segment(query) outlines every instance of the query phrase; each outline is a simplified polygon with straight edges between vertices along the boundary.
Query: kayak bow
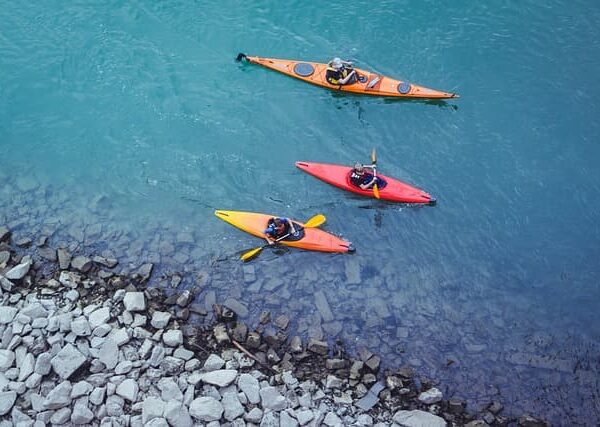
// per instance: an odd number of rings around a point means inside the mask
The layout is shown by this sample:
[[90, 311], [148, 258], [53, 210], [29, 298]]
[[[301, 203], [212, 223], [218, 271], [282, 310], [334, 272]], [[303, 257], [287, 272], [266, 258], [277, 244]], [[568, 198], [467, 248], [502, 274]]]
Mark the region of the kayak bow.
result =
[[354, 67], [359, 77], [355, 83], [343, 85], [336, 85], [327, 81], [326, 77], [327, 64], [322, 63], [249, 56], [241, 53], [235, 58], [239, 61], [245, 59], [251, 63], [257, 64], [309, 83], [333, 90], [357, 94], [376, 96], [403, 98], [442, 99], [459, 98], [458, 94], [440, 91], [395, 79]]

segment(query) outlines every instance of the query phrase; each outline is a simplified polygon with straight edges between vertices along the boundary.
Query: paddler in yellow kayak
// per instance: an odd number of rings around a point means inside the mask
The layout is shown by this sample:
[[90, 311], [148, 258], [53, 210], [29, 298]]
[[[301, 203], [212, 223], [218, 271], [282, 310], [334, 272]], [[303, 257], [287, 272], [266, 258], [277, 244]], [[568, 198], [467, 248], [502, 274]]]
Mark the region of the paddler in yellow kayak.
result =
[[268, 220], [268, 228], [264, 230], [265, 238], [269, 245], [272, 245], [276, 243], [276, 241], [281, 240], [289, 236], [299, 236], [299, 231], [295, 228], [293, 223], [290, 219], [286, 218], [275, 217]]
[[326, 72], [326, 78], [328, 82], [334, 85], [343, 85], [355, 83], [357, 80], [356, 70], [353, 70], [352, 63], [347, 61], [343, 61], [339, 58], [335, 57], [328, 64]]

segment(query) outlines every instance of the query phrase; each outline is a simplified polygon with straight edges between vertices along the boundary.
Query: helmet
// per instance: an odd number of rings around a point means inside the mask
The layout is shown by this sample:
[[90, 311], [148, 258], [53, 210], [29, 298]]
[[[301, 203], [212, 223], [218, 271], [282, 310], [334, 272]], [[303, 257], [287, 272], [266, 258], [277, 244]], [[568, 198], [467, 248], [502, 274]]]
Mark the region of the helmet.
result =
[[336, 69], [340, 69], [344, 67], [343, 66], [341, 59], [339, 57], [335, 57], [331, 62], [331, 66]]
[[357, 172], [362, 172], [363, 170], [363, 165], [361, 163], [357, 162], [356, 162], [354, 166], [354, 170], [359, 171]]

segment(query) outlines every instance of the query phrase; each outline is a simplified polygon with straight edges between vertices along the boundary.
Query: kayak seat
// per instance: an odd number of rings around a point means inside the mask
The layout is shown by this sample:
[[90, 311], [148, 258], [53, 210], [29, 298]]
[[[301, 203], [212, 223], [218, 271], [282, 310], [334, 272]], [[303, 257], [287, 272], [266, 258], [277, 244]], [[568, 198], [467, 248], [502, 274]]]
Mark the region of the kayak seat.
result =
[[314, 68], [311, 64], [307, 63], [303, 63], [301, 62], [294, 65], [294, 73], [302, 77], [307, 77], [311, 76], [314, 72], [315, 70]]

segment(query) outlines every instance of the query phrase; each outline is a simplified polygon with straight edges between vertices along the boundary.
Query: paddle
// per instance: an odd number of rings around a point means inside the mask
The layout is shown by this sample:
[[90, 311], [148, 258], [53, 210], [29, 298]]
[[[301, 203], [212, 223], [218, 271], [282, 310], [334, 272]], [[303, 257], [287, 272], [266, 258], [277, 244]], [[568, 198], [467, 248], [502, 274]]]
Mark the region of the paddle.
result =
[[376, 150], [374, 147], [371, 154], [372, 165], [373, 167], [373, 174], [375, 181], [375, 182], [372, 188], [373, 188], [373, 193], [375, 197], [375, 198], [380, 199], [380, 197], [379, 190], [377, 185], [376, 166], [376, 161], [377, 163], [376, 154]]
[[[309, 219], [304, 225], [304, 228], [314, 228], [319, 226], [326, 222], [326, 217], [321, 214], [317, 214]], [[260, 247], [255, 248], [248, 251], [241, 255], [240, 259], [243, 261], [248, 261], [256, 256], [266, 247], [271, 246], [271, 244], [267, 244]], [[276, 243], [290, 236], [290, 233], [289, 233], [275, 240], [275, 244]]]

